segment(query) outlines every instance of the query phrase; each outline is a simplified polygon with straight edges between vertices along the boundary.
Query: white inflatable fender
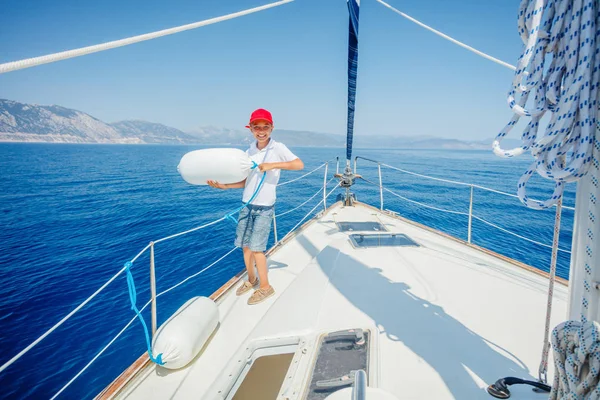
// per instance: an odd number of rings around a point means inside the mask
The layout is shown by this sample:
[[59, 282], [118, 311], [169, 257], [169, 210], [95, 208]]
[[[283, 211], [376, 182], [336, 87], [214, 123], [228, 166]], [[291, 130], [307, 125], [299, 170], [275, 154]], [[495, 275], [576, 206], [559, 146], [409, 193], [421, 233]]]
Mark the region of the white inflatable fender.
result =
[[179, 308], [157, 331], [152, 341], [152, 354], [156, 357], [162, 353], [163, 368], [177, 369], [185, 366], [194, 359], [210, 337], [219, 323], [219, 314], [217, 305], [214, 301], [206, 297], [199, 296], [190, 299]]
[[252, 168], [255, 164], [244, 150], [233, 148], [211, 148], [207, 149], [195, 150], [187, 153], [182, 157], [177, 167], [178, 171], [185, 181], [191, 184], [198, 185], [207, 185], [206, 180], [213, 180], [223, 183], [234, 183], [242, 181], [247, 178]]

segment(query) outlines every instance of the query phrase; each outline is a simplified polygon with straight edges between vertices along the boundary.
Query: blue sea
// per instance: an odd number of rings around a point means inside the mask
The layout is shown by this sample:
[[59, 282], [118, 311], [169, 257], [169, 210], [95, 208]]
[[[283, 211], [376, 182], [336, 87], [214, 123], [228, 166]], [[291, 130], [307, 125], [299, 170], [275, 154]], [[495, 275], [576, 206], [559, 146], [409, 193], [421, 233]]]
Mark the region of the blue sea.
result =
[[[198, 146], [132, 145], [0, 144], [0, 364], [4, 364], [93, 293], [151, 241], [219, 218], [240, 205], [241, 190], [224, 191], [186, 184], [176, 170], [180, 157]], [[0, 374], [1, 398], [14, 399], [51, 397], [89, 362], [132, 318], [126, 280], [124, 273], [80, 311], [28, 353]], [[517, 181], [532, 160], [529, 155], [514, 159], [501, 159], [486, 151], [355, 149], [354, 154], [423, 174], [481, 185], [515, 194]], [[212, 227], [156, 245], [156, 269], [158, 292], [166, 289], [208, 265], [233, 248], [235, 225], [227, 220]], [[518, 199], [476, 189], [474, 193], [474, 214], [505, 229], [546, 244], [552, 244], [554, 210], [536, 211], [525, 208]], [[59, 396], [66, 399], [89, 399], [96, 395], [146, 350], [144, 335], [140, 322], [136, 320], [120, 338]], [[384, 186], [409, 199], [444, 209], [469, 212], [469, 188], [420, 178], [382, 167]], [[204, 273], [158, 299], [158, 321], [163, 322], [190, 297], [201, 295], [208, 296], [243, 268], [241, 252], [239, 249]], [[474, 219], [472, 242], [546, 271], [550, 264], [550, 249], [512, 236]], [[385, 208], [463, 239], [467, 238], [468, 217], [425, 208], [384, 192]], [[299, 205], [323, 185], [323, 169], [297, 183], [278, 188], [277, 214]], [[299, 176], [327, 160], [346, 155], [342, 149], [310, 148], [291, 148], [307, 165], [303, 172], [282, 171], [282, 182]], [[139, 308], [149, 299], [149, 258], [147, 252], [134, 263], [132, 270], [137, 287]], [[280, 239], [323, 197], [318, 195], [314, 200], [276, 221]], [[379, 207], [379, 192], [377, 187], [358, 181], [353, 190], [359, 200]], [[570, 250], [574, 211], [564, 209], [559, 247]], [[535, 176], [531, 181], [531, 196], [545, 199], [551, 192], [553, 184]], [[373, 182], [378, 180], [376, 166], [360, 159], [357, 172]], [[568, 279], [569, 253], [559, 251], [558, 275]], [[567, 188], [565, 204], [573, 206], [575, 185]], [[149, 313], [146, 309], [144, 316], [149, 325]], [[330, 164], [329, 174], [336, 169]]]

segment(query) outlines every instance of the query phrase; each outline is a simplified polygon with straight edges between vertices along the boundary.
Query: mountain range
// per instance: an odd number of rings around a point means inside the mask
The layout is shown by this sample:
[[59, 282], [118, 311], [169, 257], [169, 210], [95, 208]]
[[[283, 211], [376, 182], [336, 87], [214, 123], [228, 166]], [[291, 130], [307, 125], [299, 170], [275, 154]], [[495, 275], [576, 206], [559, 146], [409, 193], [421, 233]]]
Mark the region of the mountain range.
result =
[[[29, 104], [0, 99], [0, 142], [52, 142], [75, 143], [115, 143], [138, 144], [163, 143], [172, 144], [223, 145], [247, 145], [252, 139], [247, 131], [236, 130], [209, 126], [202, 127], [185, 132], [159, 123], [137, 120], [130, 120], [108, 123], [102, 121], [86, 113], [55, 105], [48, 106]], [[358, 148], [390, 148], [457, 149], [490, 150], [492, 139], [482, 141], [468, 141], [419, 136], [408, 137], [404, 136], [366, 135], [358, 136], [354, 137], [354, 146]], [[290, 146], [321, 147], [345, 147], [346, 137], [342, 135], [307, 131], [276, 129], [273, 136]], [[516, 140], [506, 146], [515, 148]]]

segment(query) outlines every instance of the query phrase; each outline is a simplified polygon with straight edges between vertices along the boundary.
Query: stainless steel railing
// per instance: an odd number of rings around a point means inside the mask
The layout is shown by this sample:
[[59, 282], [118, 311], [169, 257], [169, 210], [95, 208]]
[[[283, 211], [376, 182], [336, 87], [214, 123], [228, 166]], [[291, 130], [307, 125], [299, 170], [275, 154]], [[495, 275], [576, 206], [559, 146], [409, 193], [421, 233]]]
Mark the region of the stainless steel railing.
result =
[[[376, 163], [379, 183], [375, 183], [361, 176], [364, 181], [379, 188], [379, 208], [384, 211], [384, 191], [401, 199], [423, 207], [448, 213], [468, 216], [468, 242], [471, 243], [472, 231], [472, 220], [476, 219], [492, 227], [519, 238], [544, 247], [553, 248], [551, 246], [515, 233], [501, 227], [473, 214], [474, 192], [475, 188], [511, 197], [518, 197], [515, 195], [478, 185], [429, 176], [405, 170], [368, 158], [357, 156], [354, 161], [354, 172], [356, 173], [358, 159]], [[399, 194], [385, 187], [382, 182], [382, 166], [388, 168], [411, 175], [423, 178], [463, 186], [470, 187], [469, 212], [464, 212], [444, 209], [413, 200]], [[321, 205], [326, 209], [327, 199], [340, 185], [339, 183], [327, 193], [327, 187], [335, 177], [328, 180], [329, 163], [336, 161], [336, 174], [339, 174], [339, 157], [324, 163], [300, 177], [282, 183], [278, 186], [286, 185], [304, 178], [325, 167], [323, 185], [312, 197], [290, 210], [274, 216], [274, 231], [275, 245], [279, 244], [298, 228], [303, 221]], [[234, 251], [235, 247], [206, 267], [169, 288], [159, 293], [156, 292], [155, 251], [156, 244], [206, 228], [225, 220], [225, 216], [216, 220], [194, 228], [152, 241], [132, 259], [131, 263], [135, 262], [142, 254], [149, 250], [150, 254], [150, 283], [151, 299], [140, 309], [140, 313], [151, 305], [152, 332], [153, 336], [157, 329], [157, 298], [180, 286], [189, 280], [201, 274], [222, 260]], [[62, 319], [34, 341], [0, 367], [0, 373], [10, 366], [79, 311], [101, 292], [127, 269], [123, 267], [96, 291]], [[294, 211], [305, 205], [323, 191], [323, 198], [280, 240], [278, 236], [276, 220], [277, 216], [281, 217]], [[125, 331], [134, 322], [137, 317], [135, 316], [92, 358], [93, 359], [51, 398], [56, 398], [108, 349]], [[558, 248], [557, 251], [571, 253], [567, 250]], [[563, 209], [574, 210], [574, 208], [562, 206]]]
[[[508, 234], [523, 240], [545, 247], [552, 249], [553, 246], [525, 237], [488, 221], [483, 218], [473, 214], [474, 192], [475, 188], [495, 193], [514, 198], [518, 198], [518, 196], [479, 185], [429, 176], [402, 169], [371, 159], [359, 156], [356, 156], [354, 162], [354, 170], [356, 175], [358, 159], [368, 161], [377, 164], [379, 184], [361, 176], [362, 180], [370, 184], [379, 188], [380, 204], [380, 209], [384, 210], [384, 204], [383, 191], [387, 192], [405, 201], [430, 209], [447, 213], [468, 216], [467, 239], [467, 243], [472, 243], [472, 221], [475, 219]], [[469, 187], [470, 191], [469, 204], [469, 208], [468, 212], [450, 210], [434, 206], [413, 200], [399, 194], [383, 186], [381, 168], [382, 166], [417, 177], [460, 186]], [[565, 209], [574, 211], [574, 207], [568, 207], [563, 205], [561, 209]], [[569, 250], [559, 248], [556, 250], [570, 254]]]
[[[235, 247], [205, 268], [163, 291], [157, 294], [156, 289], [155, 252], [156, 244], [195, 232], [209, 227], [223, 221], [225, 216], [216, 220], [188, 230], [171, 235], [152, 241], [145, 247], [129, 262], [133, 263], [149, 249], [150, 267], [150, 284], [151, 298], [139, 311], [143, 312], [150, 304], [151, 308], [151, 328], [153, 337], [157, 329], [157, 298], [180, 286], [189, 280], [203, 273], [229, 255], [236, 249]], [[116, 279], [125, 272], [127, 267], [123, 267], [97, 290], [63, 318], [13, 357], [0, 366], [0, 373], [9, 367], [27, 353], [84, 307]], [[274, 232], [276, 243], [280, 243], [300, 225], [321, 203], [325, 203], [327, 199], [339, 185], [327, 192], [327, 186], [332, 180], [327, 181], [328, 164], [336, 160], [336, 170], [339, 170], [339, 157], [323, 163], [316, 168], [301, 176], [282, 183], [277, 186], [283, 186], [304, 178], [325, 167], [324, 184], [322, 188], [308, 200], [291, 210], [279, 215], [282, 216], [296, 210], [310, 201], [323, 190], [323, 199], [304, 216], [298, 224], [279, 241], [277, 237], [276, 227]], [[56, 398], [62, 393], [106, 351], [133, 323], [138, 317], [134, 316], [78, 373], [50, 399]]]

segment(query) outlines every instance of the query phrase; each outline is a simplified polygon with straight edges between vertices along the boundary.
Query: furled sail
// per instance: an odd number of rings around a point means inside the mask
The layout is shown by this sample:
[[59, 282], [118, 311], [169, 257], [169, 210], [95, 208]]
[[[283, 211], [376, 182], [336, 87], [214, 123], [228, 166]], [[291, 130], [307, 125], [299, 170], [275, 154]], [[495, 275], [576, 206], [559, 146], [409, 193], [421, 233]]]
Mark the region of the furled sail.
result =
[[347, 0], [349, 12], [349, 30], [348, 53], [348, 103], [347, 126], [347, 139], [346, 154], [348, 163], [350, 162], [352, 154], [352, 147], [354, 123], [355, 100], [356, 92], [357, 71], [358, 61], [358, 39], [359, 17], [359, 6], [360, 0]]

